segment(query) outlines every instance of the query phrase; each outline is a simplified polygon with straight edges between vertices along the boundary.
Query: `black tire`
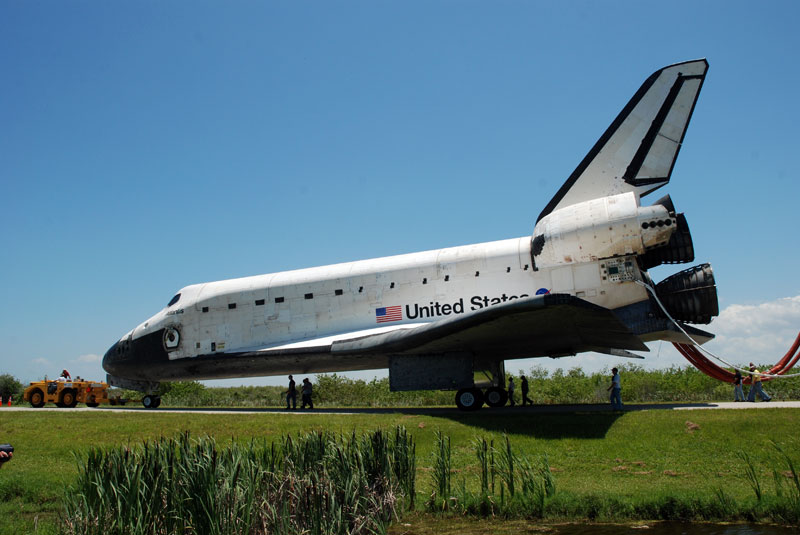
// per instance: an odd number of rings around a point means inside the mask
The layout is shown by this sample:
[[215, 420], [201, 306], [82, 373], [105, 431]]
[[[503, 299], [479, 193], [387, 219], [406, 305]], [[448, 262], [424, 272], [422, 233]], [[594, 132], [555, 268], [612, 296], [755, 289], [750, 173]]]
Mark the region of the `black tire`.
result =
[[457, 407], [461, 410], [466, 411], [475, 411], [481, 408], [484, 402], [483, 395], [480, 389], [472, 387], [474, 388], [465, 388], [458, 391], [455, 399]]
[[142, 400], [143, 406], [147, 409], [152, 409], [157, 408], [160, 404], [160, 400], [159, 396], [153, 395], [145, 395]]
[[62, 407], [71, 408], [75, 407], [77, 404], [77, 399], [76, 392], [72, 389], [64, 389], [60, 396], [60, 402]]
[[45, 403], [44, 398], [44, 394], [42, 390], [36, 387], [31, 393], [29, 399], [30, 403], [33, 408], [39, 408], [43, 407]]
[[95, 408], [99, 406], [99, 403], [95, 402], [87, 402], [86, 404], [88, 407]]
[[490, 387], [485, 391], [484, 396], [485, 403], [490, 407], [496, 408], [505, 406], [508, 400], [508, 394], [506, 390], [501, 387]]
[[161, 404], [161, 400], [160, 396], [156, 396], [155, 402], [154, 403], [153, 408], [158, 408]]

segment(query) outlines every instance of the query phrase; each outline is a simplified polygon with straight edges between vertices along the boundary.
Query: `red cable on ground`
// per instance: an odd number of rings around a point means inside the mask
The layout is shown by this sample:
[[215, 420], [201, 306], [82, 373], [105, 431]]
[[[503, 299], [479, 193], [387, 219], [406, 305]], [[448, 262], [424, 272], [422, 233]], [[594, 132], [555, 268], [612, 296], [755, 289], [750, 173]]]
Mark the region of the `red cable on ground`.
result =
[[[800, 357], [800, 351], [795, 356], [795, 353], [800, 346], [800, 333], [789, 350], [779, 362], [768, 371], [765, 373], [772, 375], [782, 375], [789, 371], [797, 362]], [[748, 377], [742, 382], [745, 384], [752, 384], [752, 377]], [[762, 377], [762, 383], [774, 379], [771, 377]]]
[[[673, 342], [673, 344], [680, 353], [693, 365], [708, 376], [724, 382], [733, 383], [735, 374], [719, 366], [712, 362], [699, 351], [695, 346]], [[788, 352], [766, 373], [770, 375], [783, 375], [794, 367], [800, 359], [800, 332]], [[749, 376], [742, 382], [749, 385], [752, 381], [751, 376]], [[770, 381], [773, 377], [763, 377], [761, 382]]]
[[672, 343], [676, 348], [691, 364], [707, 375], [718, 380], [725, 382], [733, 382], [733, 374], [715, 365], [709, 361], [693, 346], [686, 344]]
[[720, 381], [733, 383], [735, 374], [717, 365], [711, 361], [694, 346], [689, 346], [689, 351], [694, 354], [695, 359], [701, 363], [707, 374], [714, 374], [711, 376], [716, 376]]
[[800, 332], [789, 350], [779, 362], [770, 370], [769, 374], [783, 374], [791, 368], [797, 360], [800, 354], [796, 355], [791, 364], [787, 366], [787, 364], [790, 360], [792, 356], [800, 347]]
[[[797, 364], [798, 360], [800, 360], [800, 352], [799, 350], [792, 360], [784, 369], [779, 372], [779, 374], [783, 375], [784, 373], [788, 371], [794, 366]], [[800, 335], [797, 337], [800, 338]]]
[[673, 342], [673, 346], [688, 360], [691, 364], [699, 369], [694, 358], [690, 355], [686, 349], [687, 346], [683, 344]]

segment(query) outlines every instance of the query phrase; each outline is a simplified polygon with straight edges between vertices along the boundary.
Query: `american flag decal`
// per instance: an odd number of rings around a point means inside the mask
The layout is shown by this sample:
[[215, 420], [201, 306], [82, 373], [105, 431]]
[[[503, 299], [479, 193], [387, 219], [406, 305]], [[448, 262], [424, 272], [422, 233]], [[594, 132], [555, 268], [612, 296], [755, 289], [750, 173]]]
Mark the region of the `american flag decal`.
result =
[[402, 306], [389, 306], [387, 307], [376, 308], [376, 323], [381, 323], [397, 321], [402, 320]]

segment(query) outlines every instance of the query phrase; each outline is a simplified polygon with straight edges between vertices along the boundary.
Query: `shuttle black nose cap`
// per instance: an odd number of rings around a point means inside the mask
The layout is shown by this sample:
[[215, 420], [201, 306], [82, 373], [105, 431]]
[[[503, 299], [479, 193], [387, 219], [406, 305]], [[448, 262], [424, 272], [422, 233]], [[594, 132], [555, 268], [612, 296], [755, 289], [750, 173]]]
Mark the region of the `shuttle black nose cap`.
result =
[[116, 367], [115, 365], [119, 357], [118, 353], [120, 346], [118, 341], [110, 347], [105, 354], [102, 361], [102, 365], [104, 370], [108, 373], [113, 375], [116, 374]]
[[134, 365], [134, 354], [131, 342], [128, 340], [120, 340], [111, 346], [104, 355], [102, 364], [104, 369], [108, 374], [121, 377], [127, 376]]

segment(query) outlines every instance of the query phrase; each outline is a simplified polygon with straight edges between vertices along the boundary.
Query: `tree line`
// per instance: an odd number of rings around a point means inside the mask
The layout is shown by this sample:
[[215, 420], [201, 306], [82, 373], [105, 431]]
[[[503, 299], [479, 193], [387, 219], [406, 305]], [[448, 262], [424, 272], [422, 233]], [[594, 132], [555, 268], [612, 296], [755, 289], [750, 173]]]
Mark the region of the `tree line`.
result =
[[[733, 400], [733, 386], [707, 376], [693, 367], [670, 367], [665, 369], [647, 370], [637, 364], [627, 364], [620, 367], [623, 403], [688, 402], [716, 402]], [[400, 407], [453, 406], [455, 393], [449, 391], [428, 391], [390, 392], [388, 378], [354, 379], [336, 373], [313, 376], [315, 407]], [[579, 367], [549, 371], [539, 366], [513, 374], [517, 380], [522, 373], [527, 376], [530, 387], [529, 396], [535, 404], [581, 404], [604, 403], [608, 401], [607, 387], [610, 383], [610, 370], [586, 373]], [[160, 393], [165, 403], [174, 406], [271, 407], [285, 405], [285, 386], [260, 386], [210, 387], [198, 382], [162, 382]], [[764, 382], [764, 389], [776, 400], [800, 399], [800, 380], [789, 378]], [[11, 394], [16, 402], [21, 402], [23, 385], [10, 374], [0, 375], [0, 394], [5, 400]], [[135, 392], [122, 392], [123, 397], [137, 399], [142, 394]], [[518, 388], [515, 395], [519, 404], [521, 394]], [[768, 369], [767, 365], [758, 369]]]

